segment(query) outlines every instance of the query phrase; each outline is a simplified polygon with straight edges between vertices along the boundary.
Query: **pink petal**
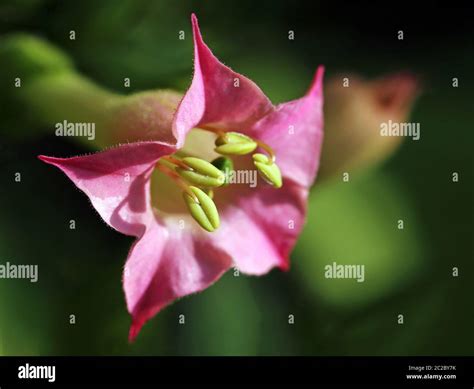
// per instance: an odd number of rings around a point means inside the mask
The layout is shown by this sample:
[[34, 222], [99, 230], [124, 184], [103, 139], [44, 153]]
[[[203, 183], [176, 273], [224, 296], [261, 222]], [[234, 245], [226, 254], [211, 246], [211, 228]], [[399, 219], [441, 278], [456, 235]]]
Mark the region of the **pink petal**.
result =
[[219, 228], [212, 236], [214, 246], [226, 251], [232, 258], [238, 269], [246, 274], [259, 275], [265, 274], [275, 266], [286, 271], [289, 267], [289, 255], [303, 226], [305, 221], [307, 190], [294, 182], [289, 181], [279, 190], [261, 182], [257, 188], [250, 191], [244, 196], [236, 197], [232, 205], [228, 205], [221, 213], [221, 224]]
[[323, 134], [323, 103], [322, 84], [324, 69], [321, 65], [317, 71], [313, 82], [308, 92], [303, 98], [282, 104], [277, 106], [275, 112], [271, 113], [260, 120], [250, 129], [246, 133], [251, 136], [261, 140], [270, 145], [276, 153], [278, 165], [282, 171], [282, 175], [306, 187], [310, 186], [314, 181], [319, 164]]
[[194, 127], [209, 126], [225, 129], [226, 131], [237, 130], [242, 130], [269, 112], [273, 111], [273, 106], [269, 100], [255, 83], [224, 65], [214, 56], [202, 39], [196, 17], [192, 14], [192, 19], [195, 49], [194, 74], [192, 83], [179, 106], [174, 119], [173, 130], [178, 141], [178, 147], [181, 147], [187, 132]]
[[157, 160], [162, 156], [172, 153], [174, 149], [168, 146], [155, 142], [144, 142], [128, 144], [94, 154], [69, 158], [58, 158], [43, 156], [38, 156], [42, 161], [60, 168], [90, 199], [94, 207], [106, 223], [120, 232], [131, 236], [141, 236], [144, 232], [146, 227], [154, 218], [150, 202], [149, 177]]
[[210, 242], [205, 233], [197, 232], [193, 233], [188, 230], [184, 230], [177, 224], [170, 223], [165, 226], [157, 223], [152, 223], [143, 236], [135, 244], [131, 250], [124, 271], [124, 287], [128, 309], [132, 316], [133, 320], [129, 335], [130, 342], [134, 339], [145, 322], [167, 305], [179, 298], [205, 289], [217, 280], [231, 265], [230, 257], [223, 251], [215, 248]]

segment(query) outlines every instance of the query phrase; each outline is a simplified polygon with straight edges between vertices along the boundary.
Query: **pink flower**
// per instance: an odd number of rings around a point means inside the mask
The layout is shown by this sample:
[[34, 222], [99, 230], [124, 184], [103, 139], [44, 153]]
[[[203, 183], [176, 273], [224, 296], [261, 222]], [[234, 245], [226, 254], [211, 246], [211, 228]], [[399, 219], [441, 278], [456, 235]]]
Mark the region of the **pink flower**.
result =
[[[308, 192], [317, 172], [322, 138], [322, 85], [323, 67], [319, 68], [307, 95], [297, 100], [274, 106], [255, 83], [220, 63], [202, 39], [195, 15], [192, 19], [195, 46], [194, 77], [192, 83], [179, 105], [167, 131], [153, 141], [136, 142], [123, 145], [94, 154], [69, 158], [38, 157], [43, 161], [59, 168], [86, 194], [104, 221], [119, 232], [138, 238], [129, 252], [124, 271], [123, 283], [128, 309], [133, 318], [128, 339], [133, 340], [145, 322], [174, 300], [207, 288], [233, 265], [246, 274], [263, 275], [275, 266], [286, 271], [289, 267], [289, 254], [303, 226]], [[233, 184], [224, 185], [206, 161], [222, 154], [232, 156], [236, 171], [255, 172], [255, 166], [269, 184], [260, 180], [257, 186]], [[196, 189], [200, 180], [212, 180], [211, 188]], [[264, 153], [253, 154], [254, 163], [246, 154], [258, 148]], [[231, 162], [221, 156], [221, 162]]]

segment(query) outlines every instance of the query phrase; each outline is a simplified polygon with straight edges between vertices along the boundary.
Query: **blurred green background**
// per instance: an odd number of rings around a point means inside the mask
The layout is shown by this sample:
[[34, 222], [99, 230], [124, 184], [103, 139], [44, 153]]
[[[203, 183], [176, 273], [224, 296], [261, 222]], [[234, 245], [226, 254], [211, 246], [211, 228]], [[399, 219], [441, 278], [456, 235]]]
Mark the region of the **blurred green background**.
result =
[[[424, 91], [416, 104], [410, 121], [421, 123], [421, 141], [407, 141], [389, 161], [353, 176], [350, 183], [327, 181], [316, 185], [310, 197], [308, 224], [292, 256], [292, 269], [286, 274], [276, 270], [261, 278], [228, 275], [203, 293], [179, 300], [148, 322], [134, 344], [127, 344], [129, 321], [121, 285], [121, 269], [133, 239], [110, 230], [99, 218], [86, 199], [63, 175], [38, 161], [36, 155], [73, 156], [90, 150], [67, 139], [47, 134], [47, 129], [30, 127], [39, 137], [0, 138], [0, 262], [39, 264], [39, 283], [22, 280], [0, 280], [0, 355], [429, 355], [472, 355], [474, 351], [473, 264], [473, 75], [473, 24], [468, 22], [471, 9], [437, 9], [430, 16], [412, 8], [395, 10], [349, 6], [329, 2], [247, 1], [113, 1], [3, 0], [0, 6], [1, 35], [21, 31], [45, 38], [65, 51], [81, 72], [110, 90], [125, 93], [156, 88], [187, 89], [192, 75], [191, 11], [197, 13], [205, 40], [222, 61], [254, 80], [275, 103], [300, 97], [306, 89], [318, 64], [325, 64], [328, 76], [347, 71], [373, 77], [400, 70], [411, 70], [423, 78]], [[324, 266], [331, 263], [365, 264], [366, 282], [324, 279]], [[7, 109], [8, 91], [2, 90], [1, 134], [14, 134], [27, 112], [16, 112], [14, 121]], [[406, 30], [404, 43], [393, 39], [398, 29]], [[1, 86], [9, 82], [0, 62]], [[123, 77], [132, 79], [131, 88], [123, 88]], [[287, 40], [288, 30], [295, 30], [295, 41]], [[459, 88], [452, 88], [452, 77], [459, 77]], [[177, 40], [179, 30], [186, 31], [186, 40]], [[180, 313], [186, 316], [186, 325], [177, 323]], [[69, 30], [76, 30], [76, 41], [69, 40]], [[459, 172], [459, 182], [452, 183], [452, 172]], [[405, 229], [397, 229], [398, 219], [404, 219]], [[459, 267], [459, 277], [452, 277], [452, 267]], [[15, 172], [21, 172], [21, 184], [14, 181]], [[76, 230], [69, 230], [70, 219], [76, 220]], [[76, 315], [76, 325], [69, 324], [69, 315]], [[398, 324], [398, 314], [404, 314], [404, 324]], [[288, 324], [288, 315], [294, 315], [294, 324]]]

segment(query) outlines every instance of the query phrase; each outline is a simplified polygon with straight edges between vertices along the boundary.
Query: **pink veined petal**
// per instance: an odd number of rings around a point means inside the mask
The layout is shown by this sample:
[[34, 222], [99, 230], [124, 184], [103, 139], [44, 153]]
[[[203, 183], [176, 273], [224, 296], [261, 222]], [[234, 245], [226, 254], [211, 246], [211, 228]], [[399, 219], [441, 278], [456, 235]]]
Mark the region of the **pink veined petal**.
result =
[[304, 224], [306, 211], [307, 189], [289, 180], [282, 188], [277, 190], [269, 185], [261, 183], [257, 190], [248, 191], [247, 195], [236, 199], [234, 204], [228, 206], [221, 213], [221, 224], [219, 228], [212, 236], [213, 244], [225, 251], [231, 256], [238, 269], [246, 274], [257, 275], [265, 274], [274, 267], [278, 267], [283, 270], [289, 270], [289, 255]]
[[149, 176], [157, 160], [161, 157], [173, 152], [175, 148], [155, 142], [144, 142], [124, 145], [94, 154], [69, 158], [58, 158], [43, 156], [38, 156], [42, 161], [55, 166], [62, 170], [74, 183], [80, 189], [88, 196], [92, 204], [106, 223], [121, 233], [138, 237], [144, 233], [146, 226], [155, 218], [150, 202]]
[[229, 269], [232, 263], [228, 255], [211, 244], [206, 234], [200, 232], [194, 233], [184, 230], [177, 224], [168, 223], [165, 227], [157, 222], [151, 224], [143, 236], [135, 243], [130, 252], [124, 271], [124, 278], [123, 283], [128, 309], [132, 316], [132, 324], [129, 335], [130, 342], [134, 339], [145, 322], [167, 305], [179, 298], [205, 289], [221, 277], [224, 272]]
[[277, 155], [277, 163], [281, 170], [283, 176], [292, 180], [308, 188], [314, 181], [319, 164], [323, 135], [323, 100], [322, 85], [324, 69], [321, 65], [317, 71], [312, 84], [307, 94], [299, 99], [278, 105], [275, 111], [264, 117], [244, 133], [263, 141], [271, 146]]
[[273, 105], [256, 84], [249, 79], [233, 71], [218, 60], [204, 42], [200, 33], [197, 19], [193, 13], [192, 18], [194, 41], [194, 74], [192, 83], [180, 104], [175, 115], [173, 126], [173, 131], [178, 141], [178, 147], [182, 146], [186, 133], [192, 128], [202, 126], [210, 126], [223, 129], [227, 131], [240, 130], [247, 127], [260, 118], [274, 109]]

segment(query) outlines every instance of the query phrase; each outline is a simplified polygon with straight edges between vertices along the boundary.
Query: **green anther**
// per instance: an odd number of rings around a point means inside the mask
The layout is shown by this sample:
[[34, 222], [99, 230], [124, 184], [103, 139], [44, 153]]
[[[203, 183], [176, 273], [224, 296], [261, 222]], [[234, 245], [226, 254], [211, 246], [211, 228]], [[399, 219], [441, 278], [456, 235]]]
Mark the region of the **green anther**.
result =
[[183, 197], [192, 216], [201, 227], [209, 232], [213, 232], [219, 227], [220, 221], [218, 212], [215, 204], [211, 198], [202, 190], [193, 186], [189, 187], [198, 200], [198, 202], [189, 194], [185, 192], [183, 193]]
[[215, 142], [216, 147], [215, 152], [225, 155], [244, 155], [249, 153], [253, 151], [257, 148], [257, 143], [251, 138], [243, 134], [235, 132], [229, 132], [224, 135], [218, 137]]
[[263, 154], [257, 153], [253, 155], [254, 163], [261, 176], [266, 182], [270, 184], [276, 188], [282, 187], [282, 178], [280, 170], [275, 163], [269, 163], [269, 158]]
[[193, 170], [187, 170], [180, 167], [176, 167], [175, 170], [183, 179], [194, 185], [204, 187], [218, 187], [224, 184], [225, 178], [224, 173], [207, 161], [193, 157], [186, 157], [181, 160], [182, 161]]
[[223, 185], [223, 186], [228, 185], [228, 182], [227, 182], [230, 172], [234, 170], [234, 167], [232, 159], [225, 157], [219, 157], [214, 160], [211, 163], [222, 172], [224, 173], [226, 179]]

